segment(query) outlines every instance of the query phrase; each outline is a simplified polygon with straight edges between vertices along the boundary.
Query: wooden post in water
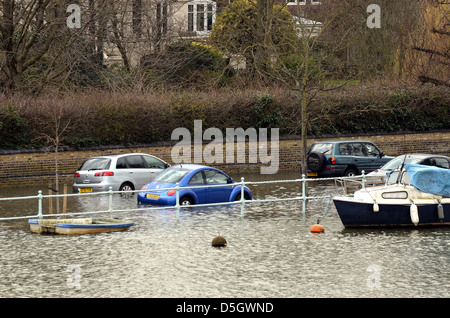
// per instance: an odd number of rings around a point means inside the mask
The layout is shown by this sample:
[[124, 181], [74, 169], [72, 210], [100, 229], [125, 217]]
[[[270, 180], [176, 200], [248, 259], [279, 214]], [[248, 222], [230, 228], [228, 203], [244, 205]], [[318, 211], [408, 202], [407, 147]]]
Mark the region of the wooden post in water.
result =
[[[63, 213], [64, 215], [67, 211], [67, 196], [64, 196], [63, 199]], [[64, 195], [67, 195], [67, 184], [64, 184]], [[64, 217], [65, 219], [65, 216]]]
[[53, 202], [52, 193], [51, 186], [49, 185], [48, 193], [49, 195], [49, 214], [53, 214], [52, 207], [52, 200]]

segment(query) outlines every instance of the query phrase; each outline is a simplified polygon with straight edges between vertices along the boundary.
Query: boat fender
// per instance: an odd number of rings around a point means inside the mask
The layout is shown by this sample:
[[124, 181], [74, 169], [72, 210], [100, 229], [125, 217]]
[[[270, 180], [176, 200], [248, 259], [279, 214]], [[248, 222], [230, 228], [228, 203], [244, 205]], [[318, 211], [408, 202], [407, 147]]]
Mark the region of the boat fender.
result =
[[325, 232], [324, 227], [323, 225], [319, 224], [315, 224], [311, 226], [310, 231], [312, 233], [323, 233]]
[[379, 212], [379, 207], [378, 203], [375, 202], [373, 206], [373, 212]]
[[437, 211], [438, 217], [441, 223], [442, 221], [443, 223], [444, 217], [444, 211], [443, 207], [441, 203], [439, 203], [437, 207]]
[[417, 204], [416, 206], [413, 202], [410, 207], [410, 215], [412, 223], [417, 226], [417, 225], [419, 222], [419, 218]]

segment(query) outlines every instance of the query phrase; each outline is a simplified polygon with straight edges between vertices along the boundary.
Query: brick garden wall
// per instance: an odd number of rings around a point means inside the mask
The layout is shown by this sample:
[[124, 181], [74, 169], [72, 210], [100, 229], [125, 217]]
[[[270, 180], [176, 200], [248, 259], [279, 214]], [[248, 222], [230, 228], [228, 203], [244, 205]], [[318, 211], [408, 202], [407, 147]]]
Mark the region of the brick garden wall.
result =
[[[40, 184], [47, 186], [54, 181], [55, 155], [51, 152], [36, 152], [4, 151], [0, 156], [0, 187], [25, 184]], [[402, 154], [415, 152], [440, 154], [450, 156], [450, 131], [446, 132], [437, 132], [414, 134], [389, 134], [365, 136], [337, 137], [317, 138], [307, 140], [310, 145], [313, 141], [330, 140], [362, 139], [372, 141], [384, 152], [388, 155], [396, 156]], [[71, 185], [73, 181], [73, 174], [84, 161], [85, 159], [93, 156], [118, 153], [139, 152], [152, 154], [172, 164], [171, 153], [173, 144], [143, 147], [125, 148], [110, 148], [59, 152], [59, 161], [60, 181]], [[301, 155], [300, 139], [282, 139], [279, 144], [279, 170], [300, 170]], [[229, 173], [259, 172], [262, 164], [237, 163], [232, 163], [210, 164]], [[246, 162], [248, 162], [248, 150], [246, 150]], [[224, 158], [226, 153], [224, 144]], [[194, 155], [192, 150], [192, 159]], [[270, 144], [268, 147], [270, 152]]]

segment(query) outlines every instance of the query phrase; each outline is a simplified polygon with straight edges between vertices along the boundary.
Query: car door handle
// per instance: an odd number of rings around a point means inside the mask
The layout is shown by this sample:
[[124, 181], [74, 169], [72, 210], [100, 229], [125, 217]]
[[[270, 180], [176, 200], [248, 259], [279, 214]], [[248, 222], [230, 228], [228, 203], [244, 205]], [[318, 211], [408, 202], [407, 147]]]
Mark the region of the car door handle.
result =
[[134, 173], [132, 172], [134, 171], [129, 171], [130, 174]]

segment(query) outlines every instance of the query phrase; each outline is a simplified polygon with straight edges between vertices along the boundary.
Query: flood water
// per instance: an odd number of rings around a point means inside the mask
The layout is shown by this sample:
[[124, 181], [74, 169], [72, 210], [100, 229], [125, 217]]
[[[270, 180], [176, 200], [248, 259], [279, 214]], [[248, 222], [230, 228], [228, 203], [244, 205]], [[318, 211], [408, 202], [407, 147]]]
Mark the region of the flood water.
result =
[[[31, 234], [26, 220], [0, 221], [0, 297], [93, 297], [202, 298], [219, 297], [223, 298], [360, 297], [448, 297], [450, 290], [449, 252], [450, 232], [449, 228], [377, 229], [344, 229], [332, 201], [322, 222], [326, 233], [314, 234], [308, 230], [323, 214], [328, 200], [309, 201], [305, 218], [302, 217], [300, 200], [271, 203], [248, 203], [242, 216], [240, 206], [191, 208], [182, 209], [177, 219], [175, 209], [145, 210], [115, 214], [118, 218], [134, 221], [136, 225], [128, 231], [76, 236], [55, 236]], [[284, 198], [300, 196], [301, 185], [297, 183], [250, 185], [255, 199]], [[37, 199], [23, 201], [0, 201], [0, 217], [37, 214]], [[108, 210], [108, 196], [89, 196], [68, 199], [68, 211]], [[0, 197], [36, 195], [39, 188], [26, 186], [9, 189], [0, 189]], [[340, 192], [332, 182], [312, 183], [309, 195], [336, 194]], [[114, 209], [137, 207], [136, 196], [115, 195], [113, 201]], [[293, 179], [299, 177], [292, 173], [281, 173], [272, 176], [244, 175], [246, 181]], [[220, 233], [227, 239], [227, 247], [211, 247], [211, 240]], [[44, 200], [44, 213], [48, 212], [48, 202]], [[232, 175], [237, 181], [242, 175]]]

